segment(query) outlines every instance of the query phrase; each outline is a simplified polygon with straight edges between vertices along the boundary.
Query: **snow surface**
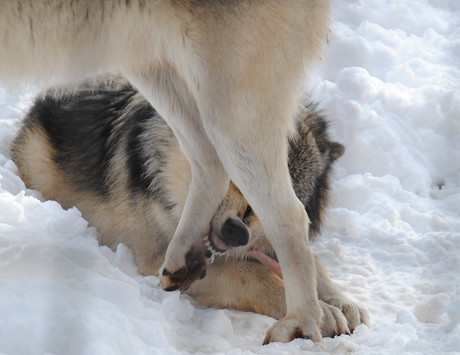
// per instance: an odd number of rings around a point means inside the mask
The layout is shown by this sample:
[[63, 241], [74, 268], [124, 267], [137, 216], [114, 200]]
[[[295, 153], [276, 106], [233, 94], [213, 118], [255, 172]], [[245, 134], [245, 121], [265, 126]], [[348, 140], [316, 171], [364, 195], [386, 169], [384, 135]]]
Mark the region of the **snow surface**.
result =
[[355, 353], [367, 354], [460, 354], [460, 68], [460, 0], [340, 0], [334, 4], [333, 24], [328, 52], [308, 89], [329, 113], [334, 138], [345, 144], [347, 151], [335, 167], [334, 197], [327, 218], [322, 239], [314, 247], [340, 288], [367, 307], [371, 315], [372, 327], [360, 326], [353, 335], [327, 339], [317, 344], [299, 339], [287, 344], [261, 346], [266, 330], [275, 320], [261, 315], [225, 310], [202, 309], [190, 298], [160, 290], [154, 277], [142, 277], [137, 273], [131, 252], [121, 244], [116, 253], [96, 243], [96, 229], [89, 227], [76, 208], [65, 211], [55, 202], [42, 200], [38, 192], [26, 190], [8, 153], [9, 146], [32, 99], [31, 95], [14, 95], [0, 90], [0, 352], [11, 355], [54, 354], [245, 354]]

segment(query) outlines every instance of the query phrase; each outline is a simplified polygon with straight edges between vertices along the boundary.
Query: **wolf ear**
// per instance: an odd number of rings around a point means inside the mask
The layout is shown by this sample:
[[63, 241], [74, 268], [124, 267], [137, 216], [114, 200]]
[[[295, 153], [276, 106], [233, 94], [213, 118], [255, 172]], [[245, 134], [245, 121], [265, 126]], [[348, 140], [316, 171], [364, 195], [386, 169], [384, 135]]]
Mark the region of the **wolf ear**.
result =
[[341, 144], [340, 143], [332, 142], [330, 145], [330, 158], [331, 156], [332, 160], [336, 160], [337, 159], [343, 155], [345, 151], [345, 147]]

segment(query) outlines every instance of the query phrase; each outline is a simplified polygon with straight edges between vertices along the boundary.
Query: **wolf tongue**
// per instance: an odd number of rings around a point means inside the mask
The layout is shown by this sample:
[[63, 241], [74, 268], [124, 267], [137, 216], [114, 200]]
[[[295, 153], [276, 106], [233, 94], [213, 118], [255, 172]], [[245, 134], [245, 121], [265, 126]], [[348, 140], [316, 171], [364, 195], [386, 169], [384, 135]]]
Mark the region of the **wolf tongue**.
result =
[[263, 252], [259, 249], [254, 247], [252, 247], [248, 250], [248, 254], [249, 254], [255, 258], [263, 264], [271, 271], [276, 274], [276, 275], [282, 279], [283, 279], [281, 268], [278, 262], [276, 261], [268, 255]]

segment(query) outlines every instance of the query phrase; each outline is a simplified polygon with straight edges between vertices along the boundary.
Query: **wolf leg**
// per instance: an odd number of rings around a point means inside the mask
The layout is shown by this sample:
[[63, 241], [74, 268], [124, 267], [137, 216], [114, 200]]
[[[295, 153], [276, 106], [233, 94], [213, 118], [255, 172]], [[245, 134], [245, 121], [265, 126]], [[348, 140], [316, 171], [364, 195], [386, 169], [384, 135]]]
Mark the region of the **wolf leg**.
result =
[[[289, 131], [291, 115], [287, 109], [276, 104], [266, 103], [252, 111], [248, 107], [236, 103], [229, 106], [237, 111], [231, 113], [223, 111], [217, 112], [215, 107], [212, 112], [221, 118], [218, 120], [210, 118], [204, 120], [208, 134], [231, 178], [239, 188], [259, 218], [266, 234], [276, 252], [284, 275], [287, 310], [285, 317], [277, 322], [268, 332], [265, 342], [279, 341], [287, 342], [300, 337], [305, 337], [317, 341], [321, 341], [320, 325], [322, 314], [317, 297], [315, 264], [308, 240], [309, 219], [302, 204], [297, 198], [292, 187], [287, 162], [287, 136]], [[252, 99], [258, 103], [265, 101], [259, 96]], [[239, 112], [241, 105], [244, 112]]]
[[193, 282], [199, 278], [201, 273], [206, 266], [206, 252], [203, 237], [209, 233], [211, 220], [221, 202], [228, 190], [230, 180], [213, 145], [205, 132], [196, 102], [187, 84], [174, 67], [164, 64], [141, 78], [134, 76], [129, 79], [148, 99], [167, 122], [176, 135], [182, 149], [190, 164], [192, 178], [188, 193], [179, 223], [167, 249], [164, 262], [159, 272], [161, 287], [168, 291], [188, 288]]

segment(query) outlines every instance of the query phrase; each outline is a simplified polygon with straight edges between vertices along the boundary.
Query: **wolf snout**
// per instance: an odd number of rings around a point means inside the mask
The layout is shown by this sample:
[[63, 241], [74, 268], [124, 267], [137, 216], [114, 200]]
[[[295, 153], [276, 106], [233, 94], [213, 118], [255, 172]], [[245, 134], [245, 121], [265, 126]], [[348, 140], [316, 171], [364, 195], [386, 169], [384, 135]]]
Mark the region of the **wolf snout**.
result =
[[228, 218], [224, 224], [221, 229], [221, 233], [222, 239], [227, 245], [233, 247], [237, 247], [247, 245], [249, 238], [249, 232], [247, 227], [241, 222], [232, 218]]

